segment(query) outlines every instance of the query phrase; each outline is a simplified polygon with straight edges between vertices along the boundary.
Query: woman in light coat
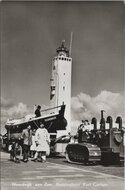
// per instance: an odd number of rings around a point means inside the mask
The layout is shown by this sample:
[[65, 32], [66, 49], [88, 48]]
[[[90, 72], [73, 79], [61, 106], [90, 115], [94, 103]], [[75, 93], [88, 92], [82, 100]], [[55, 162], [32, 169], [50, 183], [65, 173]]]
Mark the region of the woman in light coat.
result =
[[40, 126], [41, 127], [37, 129], [35, 134], [36, 144], [37, 145], [36, 150], [38, 153], [39, 157], [40, 157], [42, 162], [45, 162], [46, 160], [46, 154], [49, 148], [50, 140], [49, 134], [43, 123], [41, 123]]

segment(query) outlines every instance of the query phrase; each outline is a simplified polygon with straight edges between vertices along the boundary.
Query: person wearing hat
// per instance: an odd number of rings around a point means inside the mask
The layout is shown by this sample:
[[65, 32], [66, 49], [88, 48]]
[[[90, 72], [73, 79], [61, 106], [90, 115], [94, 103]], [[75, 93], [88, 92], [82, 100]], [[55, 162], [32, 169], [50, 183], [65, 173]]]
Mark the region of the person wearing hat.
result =
[[50, 142], [50, 139], [49, 134], [43, 123], [40, 123], [40, 127], [36, 130], [35, 136], [37, 147], [36, 149], [38, 154], [38, 157], [40, 157], [40, 161], [43, 162], [47, 161], [46, 160], [46, 154], [48, 150]]
[[30, 124], [29, 126], [28, 124], [27, 128], [22, 131], [21, 139], [22, 137], [24, 141], [23, 142], [23, 154], [24, 152], [23, 157], [23, 161], [26, 162], [28, 161], [28, 157], [30, 149], [30, 147], [32, 143], [32, 132]]
[[40, 117], [41, 115], [40, 109], [41, 111], [41, 107], [42, 106], [38, 105], [36, 110], [35, 111], [35, 117]]

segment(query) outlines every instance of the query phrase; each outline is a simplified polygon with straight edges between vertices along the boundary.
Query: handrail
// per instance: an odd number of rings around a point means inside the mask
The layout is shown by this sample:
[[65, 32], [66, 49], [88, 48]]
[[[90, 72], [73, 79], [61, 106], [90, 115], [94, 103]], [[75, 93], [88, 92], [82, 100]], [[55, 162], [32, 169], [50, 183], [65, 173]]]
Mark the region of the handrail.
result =
[[62, 106], [58, 106], [51, 108], [46, 109], [44, 110], [39, 111], [41, 112], [51, 110], [64, 106], [65, 105], [60, 105]]

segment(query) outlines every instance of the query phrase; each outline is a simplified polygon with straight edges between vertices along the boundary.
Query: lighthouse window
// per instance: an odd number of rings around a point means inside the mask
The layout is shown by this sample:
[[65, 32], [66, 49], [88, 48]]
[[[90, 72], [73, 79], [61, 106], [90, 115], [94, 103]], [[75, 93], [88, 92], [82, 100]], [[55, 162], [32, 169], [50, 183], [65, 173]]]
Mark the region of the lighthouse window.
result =
[[62, 59], [63, 61], [63, 58]]
[[55, 86], [51, 86], [51, 90], [55, 90]]
[[66, 61], [66, 58], [65, 59]]
[[65, 87], [63, 85], [63, 90], [65, 90]]
[[65, 73], [64, 74], [65, 76]]

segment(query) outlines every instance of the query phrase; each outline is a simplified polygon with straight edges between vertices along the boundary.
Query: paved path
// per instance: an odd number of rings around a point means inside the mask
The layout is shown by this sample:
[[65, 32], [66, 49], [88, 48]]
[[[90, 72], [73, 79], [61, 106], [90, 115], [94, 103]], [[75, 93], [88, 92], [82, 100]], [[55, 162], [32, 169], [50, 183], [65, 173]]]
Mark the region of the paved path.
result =
[[123, 177], [113, 175], [104, 173], [97, 171], [93, 171], [84, 167], [77, 167], [73, 165], [66, 165], [59, 163], [51, 163], [49, 158], [47, 163], [31, 162], [30, 160], [27, 164], [22, 162], [19, 164], [9, 161], [9, 155], [5, 153], [2, 153], [1, 156], [1, 190], [28, 190], [26, 189], [35, 190], [69, 190], [112, 190], [110, 189], [117, 190], [124, 190], [124, 181]]

